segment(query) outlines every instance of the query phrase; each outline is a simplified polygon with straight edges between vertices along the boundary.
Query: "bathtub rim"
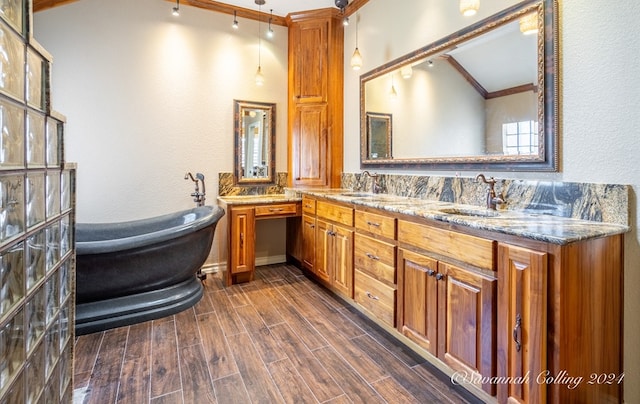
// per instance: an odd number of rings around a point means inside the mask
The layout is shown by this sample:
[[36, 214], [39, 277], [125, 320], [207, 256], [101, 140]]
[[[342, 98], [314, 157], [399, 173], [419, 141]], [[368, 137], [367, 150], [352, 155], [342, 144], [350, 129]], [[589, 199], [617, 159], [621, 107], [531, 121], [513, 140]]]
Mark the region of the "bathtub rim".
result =
[[148, 233], [138, 235], [106, 240], [81, 241], [75, 240], [76, 254], [78, 255], [101, 254], [127, 250], [152, 245], [176, 238], [186, 234], [194, 232], [212, 225], [218, 222], [225, 212], [220, 206], [210, 205], [193, 208], [140, 220], [108, 223], [77, 223], [76, 226], [87, 228], [92, 226], [96, 227], [107, 226], [133, 226], [147, 221], [167, 219], [188, 214], [196, 211], [209, 210], [209, 212], [191, 222]]

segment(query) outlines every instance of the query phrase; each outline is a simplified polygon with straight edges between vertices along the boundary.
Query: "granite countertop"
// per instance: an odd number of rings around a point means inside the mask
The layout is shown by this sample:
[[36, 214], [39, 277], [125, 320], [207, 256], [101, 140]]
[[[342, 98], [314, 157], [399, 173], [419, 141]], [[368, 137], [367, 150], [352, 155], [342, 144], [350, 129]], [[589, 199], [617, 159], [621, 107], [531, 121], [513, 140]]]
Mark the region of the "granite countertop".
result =
[[239, 205], [262, 204], [270, 203], [289, 202], [296, 202], [301, 201], [301, 197], [299, 195], [286, 193], [288, 194], [275, 194], [253, 195], [241, 195], [219, 196], [217, 197], [217, 201], [225, 205]]
[[348, 203], [370, 207], [392, 212], [466, 226], [471, 228], [485, 230], [527, 238], [562, 245], [577, 241], [629, 232], [629, 227], [624, 225], [591, 221], [517, 211], [502, 210], [492, 211], [480, 206], [459, 204], [383, 194], [373, 194], [365, 192], [338, 190], [298, 190], [302, 193]]
[[301, 194], [306, 194], [331, 200], [374, 208], [386, 211], [460, 225], [478, 229], [523, 237], [530, 239], [562, 245], [577, 241], [624, 233], [630, 229], [624, 225], [591, 221], [518, 211], [502, 210], [492, 211], [480, 206], [460, 204], [384, 194], [378, 194], [340, 189], [296, 189], [284, 194], [227, 196], [217, 197], [218, 201], [224, 204], [231, 205], [289, 202], [301, 201]]

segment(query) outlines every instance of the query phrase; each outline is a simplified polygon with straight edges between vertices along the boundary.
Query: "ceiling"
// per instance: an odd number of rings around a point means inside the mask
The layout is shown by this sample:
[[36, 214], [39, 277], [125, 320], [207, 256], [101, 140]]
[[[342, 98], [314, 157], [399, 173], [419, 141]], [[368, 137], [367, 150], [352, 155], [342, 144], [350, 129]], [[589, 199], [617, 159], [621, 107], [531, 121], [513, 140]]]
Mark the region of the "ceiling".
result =
[[[265, 4], [261, 6], [263, 11], [269, 12], [271, 9], [275, 15], [282, 16], [286, 16], [291, 13], [295, 12], [334, 7], [336, 6], [334, 0], [266, 0]], [[217, 2], [247, 9], [257, 9], [258, 7], [254, 0], [226, 0]]]
[[[273, 23], [279, 25], [286, 25], [285, 17], [290, 14], [305, 11], [332, 8], [337, 9], [335, 5], [335, 0], [265, 0], [265, 4], [261, 6], [262, 15], [261, 19], [268, 18], [273, 10]], [[185, 5], [192, 6], [228, 14], [234, 14], [236, 11], [238, 17], [253, 19], [258, 19], [258, 6], [254, 0], [179, 0], [181, 6]], [[33, 0], [33, 10], [36, 12], [51, 8], [75, 2], [81, 0]], [[349, 4], [345, 9], [345, 15], [349, 16], [370, 0], [349, 0]], [[162, 0], [169, 2], [176, 2], [176, 0]]]

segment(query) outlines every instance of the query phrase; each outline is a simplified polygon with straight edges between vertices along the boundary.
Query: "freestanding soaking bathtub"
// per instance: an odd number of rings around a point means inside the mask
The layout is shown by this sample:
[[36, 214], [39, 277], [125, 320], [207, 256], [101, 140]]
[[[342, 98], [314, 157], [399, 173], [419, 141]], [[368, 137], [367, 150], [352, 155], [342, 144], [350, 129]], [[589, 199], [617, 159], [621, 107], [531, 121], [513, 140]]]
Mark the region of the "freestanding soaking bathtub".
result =
[[209, 254], [217, 222], [224, 214], [224, 210], [216, 206], [200, 206], [192, 209], [151, 218], [126, 222], [93, 224], [80, 222], [76, 226], [76, 251], [77, 255], [76, 286], [76, 334], [85, 334], [159, 318], [176, 313], [190, 307], [199, 301], [203, 294], [203, 288], [197, 274]]

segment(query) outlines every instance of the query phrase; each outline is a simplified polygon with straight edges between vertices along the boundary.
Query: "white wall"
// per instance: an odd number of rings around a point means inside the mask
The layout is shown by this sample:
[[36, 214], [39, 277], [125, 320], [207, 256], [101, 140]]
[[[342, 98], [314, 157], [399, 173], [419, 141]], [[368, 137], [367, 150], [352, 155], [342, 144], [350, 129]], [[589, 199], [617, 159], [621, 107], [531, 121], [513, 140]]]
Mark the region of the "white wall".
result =
[[189, 195], [193, 190], [193, 182], [183, 180], [186, 172], [202, 172], [205, 176], [209, 201], [213, 204], [217, 193], [217, 176], [220, 171], [231, 172], [233, 167], [233, 99], [277, 103], [277, 131], [276, 170], [286, 172], [287, 56], [287, 28], [274, 25], [275, 38], [262, 41], [261, 61], [267, 83], [262, 87], [255, 86], [254, 77], [258, 62], [257, 21], [239, 18], [240, 30], [231, 29], [232, 16], [182, 5], [180, 17], [171, 16], [172, 3], [155, 0], [84, 0], [34, 14], [35, 37], [53, 56], [53, 108], [66, 115], [65, 151], [67, 160], [78, 163], [77, 208], [78, 221], [108, 222], [141, 218], [174, 211], [195, 205]]
[[[627, 184], [633, 186], [630, 198], [630, 222], [632, 229], [625, 239], [624, 338], [625, 399], [629, 404], [640, 401], [640, 346], [637, 342], [640, 334], [640, 239], [637, 229], [639, 219], [637, 194], [640, 190], [640, 171], [637, 160], [640, 156], [640, 111], [636, 103], [640, 93], [640, 65], [636, 61], [640, 52], [640, 2], [560, 0], [561, 50], [560, 64], [561, 68], [561, 140], [560, 173], [489, 173], [499, 178], [548, 179], [563, 181]], [[363, 59], [363, 67], [358, 73], [345, 66], [345, 113], [344, 168], [346, 172], [359, 172], [359, 75], [435, 40], [468, 24], [488, 16], [517, 1], [483, 0], [477, 17], [466, 18], [457, 13], [457, 1], [425, 0], [377, 0], [368, 2], [359, 12], [358, 43]], [[355, 45], [355, 23], [345, 29], [345, 61], [349, 61]], [[415, 171], [423, 175], [449, 175], [454, 173], [437, 171]], [[477, 172], [460, 172], [465, 176], [473, 176]]]
[[[258, 63], [258, 21], [239, 18], [240, 29], [231, 28], [232, 16], [182, 5], [179, 18], [171, 14], [172, 3], [155, 0], [84, 0], [34, 14], [35, 37], [53, 56], [52, 88], [53, 108], [66, 116], [65, 153], [68, 161], [77, 162], [77, 221], [82, 222], [110, 222], [144, 218], [192, 207], [193, 182], [184, 180], [185, 172], [202, 172], [205, 176], [208, 204], [216, 204], [219, 172], [231, 172], [233, 168], [233, 99], [276, 103], [276, 171], [286, 171], [287, 73], [287, 27], [273, 26], [275, 37], [262, 39], [261, 62], [266, 81], [263, 87], [255, 86], [254, 76]], [[218, 225], [208, 264], [216, 265], [226, 258], [223, 239], [226, 233], [226, 217]], [[284, 255], [284, 240], [275, 248], [272, 241], [264, 248]], [[285, 235], [274, 222], [272, 232]]]

